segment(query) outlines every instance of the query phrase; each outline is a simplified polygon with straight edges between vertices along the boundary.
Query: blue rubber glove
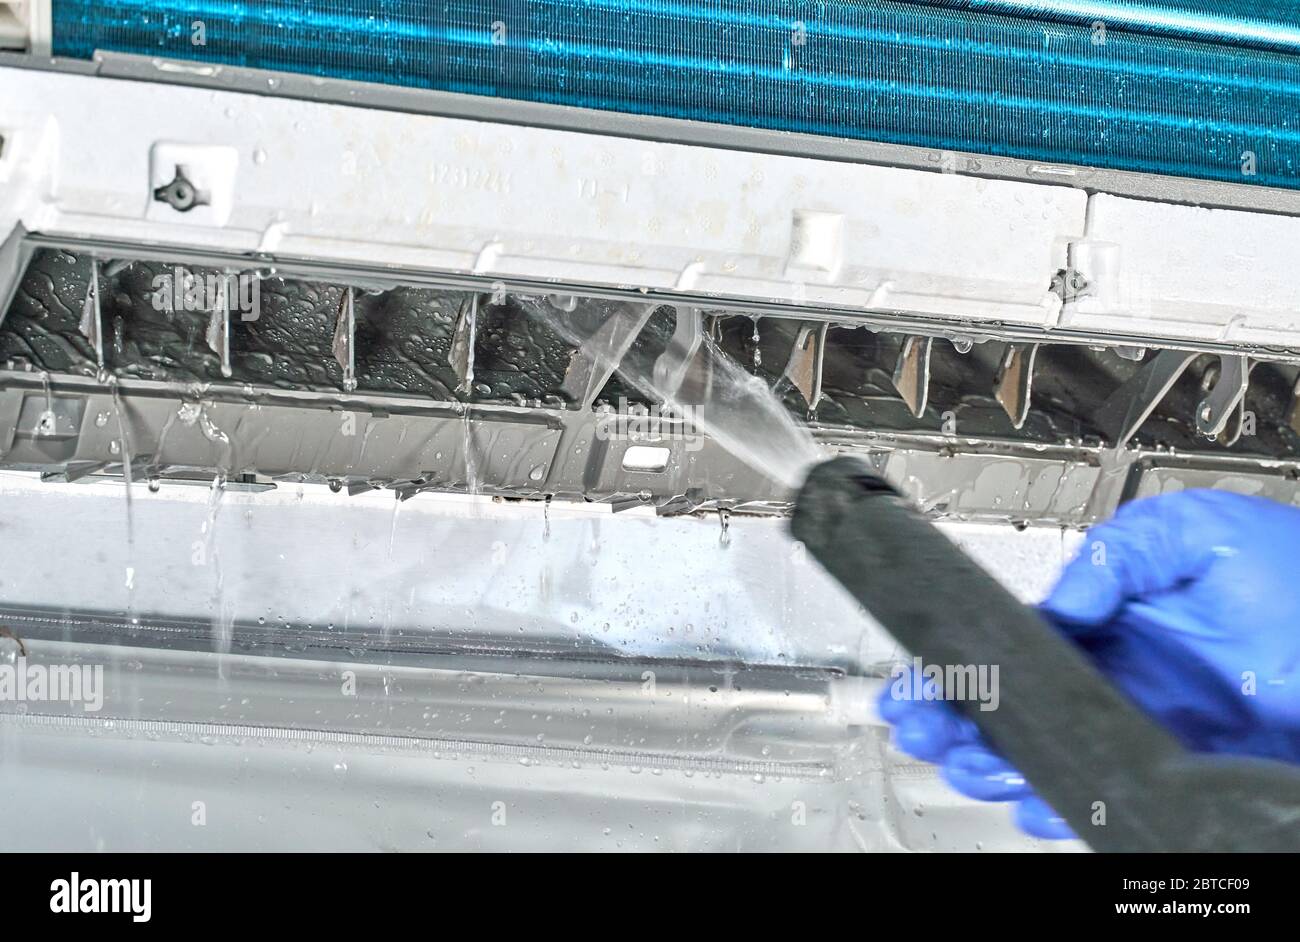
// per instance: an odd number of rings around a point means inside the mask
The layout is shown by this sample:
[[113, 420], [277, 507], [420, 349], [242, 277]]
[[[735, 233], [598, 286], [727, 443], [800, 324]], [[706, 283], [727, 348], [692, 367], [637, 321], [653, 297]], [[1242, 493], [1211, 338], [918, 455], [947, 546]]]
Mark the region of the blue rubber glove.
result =
[[[1078, 644], [1117, 687], [1194, 751], [1249, 755], [1300, 763], [1300, 510], [1261, 498], [1197, 489], [1149, 498], [1124, 505], [1112, 520], [1090, 529], [1078, 557], [1068, 567], [1040, 611]], [[894, 726], [894, 745], [913, 756], [939, 764], [945, 780], [962, 794], [981, 800], [1016, 802], [1015, 819], [1024, 832], [1043, 838], [1072, 838], [1071, 830], [1030, 788], [1021, 775], [984, 743], [971, 722], [941, 700], [896, 699], [892, 682], [879, 700], [880, 714]]]

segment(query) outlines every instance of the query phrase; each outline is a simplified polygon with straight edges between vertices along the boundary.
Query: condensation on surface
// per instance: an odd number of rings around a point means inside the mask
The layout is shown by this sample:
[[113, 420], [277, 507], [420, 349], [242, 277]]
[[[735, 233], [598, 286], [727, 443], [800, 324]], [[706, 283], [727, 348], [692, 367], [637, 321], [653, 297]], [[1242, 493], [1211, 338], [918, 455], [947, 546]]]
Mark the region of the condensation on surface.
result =
[[[1028, 419], [1016, 430], [993, 394], [1004, 344], [939, 338], [933, 341], [929, 403], [923, 416], [914, 417], [891, 382], [906, 335], [837, 323], [827, 331], [821, 400], [811, 405], [784, 375], [802, 320], [705, 312], [706, 329], [716, 348], [741, 372], [763, 379], [796, 419], [813, 427], [933, 432], [950, 424], [966, 437], [991, 437], [1036, 445], [1105, 440], [1096, 411], [1139, 366], [1110, 349], [1046, 343], [1039, 350]], [[563, 387], [571, 364], [582, 354], [552, 326], [559, 318], [584, 337], [608, 318], [626, 314], [637, 302], [494, 294], [405, 286], [383, 291], [356, 290], [356, 391], [442, 402], [561, 407], [576, 405]], [[231, 377], [222, 377], [220, 357], [206, 344], [210, 310], [160, 309], [158, 280], [187, 271], [199, 280], [220, 273], [207, 269], [185, 270], [159, 262], [100, 262], [106, 367], [117, 376], [185, 384], [232, 383], [247, 387], [345, 393], [343, 371], [332, 352], [343, 286], [265, 274], [259, 285], [260, 312], [256, 318], [231, 317]], [[36, 254], [0, 327], [0, 364], [59, 373], [96, 375], [95, 351], [79, 329], [91, 269], [89, 258], [49, 248]], [[1255, 431], [1231, 447], [1233, 453], [1282, 457], [1300, 454], [1300, 437], [1287, 421], [1297, 369], [1288, 365], [1260, 361], [1253, 367], [1246, 405], [1255, 418]], [[1207, 354], [1193, 363], [1133, 439], [1140, 446], [1224, 453], [1228, 448], [1197, 435], [1193, 416], [1217, 370], [1216, 357]], [[678, 319], [674, 307], [657, 307], [623, 359], [627, 375], [649, 376], [670, 342]], [[594, 405], [618, 408], [651, 404], [657, 399], [616, 372], [594, 395]], [[455, 337], [473, 308], [471, 375], [461, 377], [453, 367]]]

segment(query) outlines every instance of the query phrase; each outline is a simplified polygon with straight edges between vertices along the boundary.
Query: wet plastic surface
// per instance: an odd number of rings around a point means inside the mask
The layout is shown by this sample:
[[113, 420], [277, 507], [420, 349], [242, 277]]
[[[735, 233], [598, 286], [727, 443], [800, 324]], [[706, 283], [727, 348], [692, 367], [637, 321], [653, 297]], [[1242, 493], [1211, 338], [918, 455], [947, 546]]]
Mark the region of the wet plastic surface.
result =
[[[25, 812], [4, 831], [6, 849], [180, 849], [989, 850], [1043, 847], [1017, 834], [1004, 810], [952, 795], [929, 768], [891, 751], [871, 710], [878, 679], [899, 652], [810, 560], [793, 558], [782, 521], [737, 518], [723, 531], [717, 521], [421, 494], [403, 504], [379, 493], [351, 498], [320, 487], [213, 493], [200, 486], [135, 484], [130, 504], [116, 483], [58, 484], [0, 474], [7, 540], [26, 547], [0, 570], [1, 620], [23, 638], [33, 661], [104, 666], [103, 709], [53, 703], [4, 704], [0, 712], [0, 786]], [[967, 526], [951, 530], [1028, 599], [1042, 593], [1070, 547], [1055, 532]], [[208, 823], [193, 824], [198, 801]]]

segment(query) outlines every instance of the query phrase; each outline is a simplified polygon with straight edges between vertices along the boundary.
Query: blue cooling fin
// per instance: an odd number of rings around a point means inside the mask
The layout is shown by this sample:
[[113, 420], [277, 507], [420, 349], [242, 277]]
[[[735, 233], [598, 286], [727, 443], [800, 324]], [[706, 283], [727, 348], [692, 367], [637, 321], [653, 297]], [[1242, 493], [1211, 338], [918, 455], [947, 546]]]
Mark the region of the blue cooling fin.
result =
[[53, 0], [55, 53], [87, 58], [97, 49], [200, 60], [350, 79], [1065, 163], [1286, 187], [1300, 188], [1300, 2], [1065, 0], [936, 0], [912, 3], [849, 0], [155, 0]]

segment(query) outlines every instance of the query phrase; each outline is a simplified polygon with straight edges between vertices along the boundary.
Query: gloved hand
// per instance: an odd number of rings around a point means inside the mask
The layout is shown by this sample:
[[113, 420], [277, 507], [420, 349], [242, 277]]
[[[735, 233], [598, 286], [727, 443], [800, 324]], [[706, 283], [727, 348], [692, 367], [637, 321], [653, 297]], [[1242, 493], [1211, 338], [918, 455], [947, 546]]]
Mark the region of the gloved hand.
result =
[[[1113, 519], [1090, 530], [1076, 559], [1065, 570], [1040, 612], [1087, 653], [1101, 671], [1130, 699], [1165, 726], [1192, 751], [1243, 754], [1300, 763], [1300, 510], [1261, 498], [1198, 489], [1144, 499], [1124, 505]], [[1070, 828], [1034, 793], [1021, 775], [984, 743], [971, 722], [942, 700], [896, 699], [892, 682], [880, 698], [880, 714], [894, 726], [894, 745], [915, 757], [940, 764], [943, 776], [956, 790], [975, 799], [1017, 802], [1015, 820], [1026, 833], [1045, 838], [1072, 838]]]

